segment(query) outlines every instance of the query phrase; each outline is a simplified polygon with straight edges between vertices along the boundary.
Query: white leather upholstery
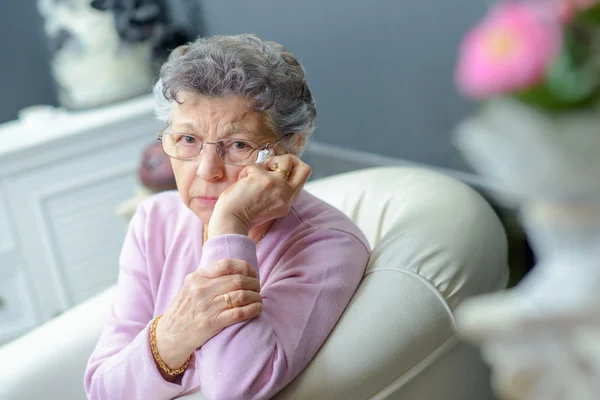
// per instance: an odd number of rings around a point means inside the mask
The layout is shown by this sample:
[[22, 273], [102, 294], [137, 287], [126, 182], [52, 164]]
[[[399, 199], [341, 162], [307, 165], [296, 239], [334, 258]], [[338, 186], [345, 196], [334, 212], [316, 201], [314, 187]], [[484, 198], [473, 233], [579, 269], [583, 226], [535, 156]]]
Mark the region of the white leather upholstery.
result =
[[82, 400], [86, 398], [83, 385], [83, 375], [87, 361], [101, 333], [104, 318], [112, 293], [111, 288], [66, 312], [29, 333], [0, 348], [0, 400]]
[[[488, 400], [493, 398], [488, 385], [487, 371], [476, 352], [457, 340], [452, 310], [466, 297], [503, 288], [508, 278], [506, 239], [499, 220], [486, 202], [473, 190], [449, 177], [424, 169], [391, 167], [357, 171], [311, 182], [307, 187], [309, 191], [345, 212], [364, 230], [374, 250], [366, 275], [353, 299], [329, 338], [303, 373], [275, 398], [280, 399], [331, 399]], [[84, 366], [101, 330], [101, 317], [110, 295], [110, 290], [73, 309], [31, 333], [0, 349], [0, 399], [84, 399], [82, 379]], [[200, 400], [200, 393], [185, 397]]]
[[315, 181], [308, 186], [309, 191], [346, 213], [362, 228], [371, 244], [373, 252], [365, 277], [351, 303], [327, 341], [303, 374], [277, 397], [284, 399], [360, 399], [373, 398], [473, 400], [493, 399], [487, 383], [487, 372], [476, 353], [456, 339], [452, 310], [466, 297], [504, 288], [508, 280], [507, 245], [503, 228], [490, 206], [473, 190], [451, 178], [425, 169], [391, 167], [358, 171]]

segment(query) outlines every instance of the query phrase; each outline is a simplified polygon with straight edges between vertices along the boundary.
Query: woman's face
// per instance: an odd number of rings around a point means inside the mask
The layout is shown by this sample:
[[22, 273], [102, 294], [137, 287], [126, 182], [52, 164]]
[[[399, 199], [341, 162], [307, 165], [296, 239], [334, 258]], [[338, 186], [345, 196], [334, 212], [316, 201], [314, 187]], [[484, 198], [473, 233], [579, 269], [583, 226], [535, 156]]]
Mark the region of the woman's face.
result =
[[[262, 145], [277, 138], [268, 127], [264, 113], [258, 113], [249, 109], [247, 100], [241, 97], [229, 97], [213, 98], [185, 93], [179, 95], [180, 104], [176, 102], [173, 112], [172, 124], [169, 131], [174, 132], [194, 135], [204, 141], [213, 142], [223, 138], [235, 138], [249, 140]], [[184, 161], [171, 158], [171, 163], [180, 195], [183, 201], [204, 223], [208, 223], [219, 195], [230, 186], [237, 182], [238, 176], [244, 167], [226, 164], [218, 157], [215, 145], [205, 144], [201, 154], [193, 161]]]

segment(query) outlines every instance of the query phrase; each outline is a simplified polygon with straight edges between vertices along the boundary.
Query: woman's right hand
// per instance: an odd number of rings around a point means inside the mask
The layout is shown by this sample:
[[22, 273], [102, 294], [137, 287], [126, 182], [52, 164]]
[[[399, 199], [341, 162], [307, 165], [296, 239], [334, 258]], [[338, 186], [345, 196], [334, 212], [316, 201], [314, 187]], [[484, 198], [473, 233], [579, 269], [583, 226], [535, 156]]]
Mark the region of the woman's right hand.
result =
[[[180, 367], [193, 352], [226, 327], [258, 316], [263, 308], [260, 286], [255, 269], [245, 261], [234, 259], [222, 259], [205, 268], [196, 270], [185, 278], [183, 287], [169, 308], [158, 322], [156, 329], [156, 344], [161, 357], [168, 367], [175, 369]], [[229, 294], [233, 308], [229, 308], [225, 294]]]

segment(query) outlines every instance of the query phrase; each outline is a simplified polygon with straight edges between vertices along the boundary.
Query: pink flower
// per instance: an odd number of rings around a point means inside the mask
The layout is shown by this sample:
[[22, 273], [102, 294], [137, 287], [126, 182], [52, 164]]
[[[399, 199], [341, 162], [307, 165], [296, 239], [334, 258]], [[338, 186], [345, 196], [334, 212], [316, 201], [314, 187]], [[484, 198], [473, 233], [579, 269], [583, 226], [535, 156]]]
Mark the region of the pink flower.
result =
[[562, 43], [562, 28], [555, 11], [550, 2], [518, 2], [505, 0], [495, 6], [481, 22], [467, 34], [460, 47], [457, 67], [455, 73], [455, 79], [459, 90], [465, 95], [479, 100], [527, 88], [541, 81], [547, 68], [560, 52]]

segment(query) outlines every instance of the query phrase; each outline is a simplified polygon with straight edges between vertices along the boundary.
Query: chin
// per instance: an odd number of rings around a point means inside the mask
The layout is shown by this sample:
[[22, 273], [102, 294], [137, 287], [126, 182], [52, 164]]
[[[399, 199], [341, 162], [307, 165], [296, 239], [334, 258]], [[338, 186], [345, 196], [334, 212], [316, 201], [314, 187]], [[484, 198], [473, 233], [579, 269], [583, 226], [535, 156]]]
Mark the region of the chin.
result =
[[187, 200], [187, 206], [203, 223], [208, 224], [213, 212], [214, 207], [212, 206], [201, 204], [193, 200], [183, 199], [185, 204]]
[[197, 217], [205, 224], [208, 224], [212, 215], [213, 210], [199, 209], [196, 207], [191, 209]]

